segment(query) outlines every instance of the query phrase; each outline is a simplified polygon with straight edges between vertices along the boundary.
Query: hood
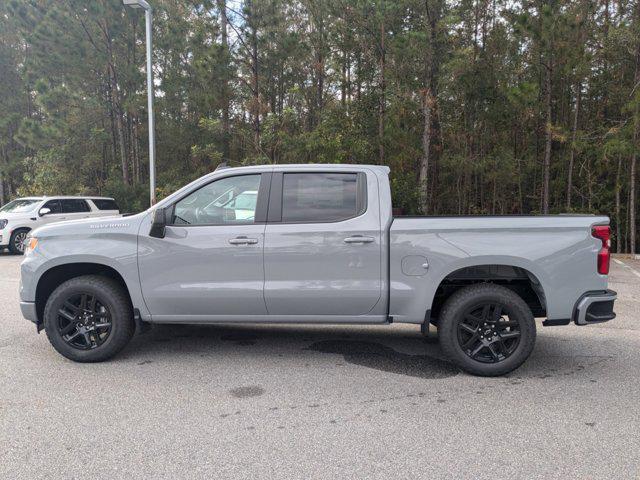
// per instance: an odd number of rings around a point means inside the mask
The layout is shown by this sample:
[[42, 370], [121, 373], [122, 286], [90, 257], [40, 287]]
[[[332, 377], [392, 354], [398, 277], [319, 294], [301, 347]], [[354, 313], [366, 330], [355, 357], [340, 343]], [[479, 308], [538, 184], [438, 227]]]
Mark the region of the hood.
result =
[[5, 219], [10, 221], [13, 219], [23, 219], [36, 218], [38, 217], [37, 213], [34, 209], [33, 211], [20, 213], [18, 212], [0, 212], [0, 219]]
[[37, 228], [32, 232], [32, 236], [42, 238], [60, 236], [77, 235], [117, 233], [137, 233], [140, 224], [147, 212], [125, 217], [117, 216], [109, 216], [94, 218], [62, 221], [48, 224]]

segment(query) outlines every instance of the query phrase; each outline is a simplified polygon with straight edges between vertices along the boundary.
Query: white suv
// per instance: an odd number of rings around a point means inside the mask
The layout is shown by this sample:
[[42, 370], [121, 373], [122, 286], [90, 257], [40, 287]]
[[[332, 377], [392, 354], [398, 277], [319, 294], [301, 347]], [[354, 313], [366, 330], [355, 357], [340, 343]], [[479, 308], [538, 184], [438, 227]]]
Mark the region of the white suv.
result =
[[25, 244], [29, 231], [45, 224], [67, 220], [95, 217], [119, 215], [119, 208], [114, 199], [105, 197], [28, 197], [16, 199], [0, 208], [0, 250], [8, 247], [13, 254], [20, 254], [24, 253]]

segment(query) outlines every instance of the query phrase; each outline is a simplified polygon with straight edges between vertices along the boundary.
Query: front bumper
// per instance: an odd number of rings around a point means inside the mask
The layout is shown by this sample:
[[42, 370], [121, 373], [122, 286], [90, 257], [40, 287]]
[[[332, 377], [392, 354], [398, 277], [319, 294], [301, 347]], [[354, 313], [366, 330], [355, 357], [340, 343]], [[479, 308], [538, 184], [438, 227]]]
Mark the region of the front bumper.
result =
[[610, 290], [603, 291], [587, 292], [578, 300], [574, 309], [573, 320], [577, 325], [585, 325], [605, 322], [614, 319], [616, 315], [613, 309], [614, 303], [617, 297], [617, 292]]
[[22, 314], [25, 319], [29, 320], [34, 323], [39, 324], [37, 316], [36, 306], [35, 302], [28, 302], [20, 301], [20, 307]]

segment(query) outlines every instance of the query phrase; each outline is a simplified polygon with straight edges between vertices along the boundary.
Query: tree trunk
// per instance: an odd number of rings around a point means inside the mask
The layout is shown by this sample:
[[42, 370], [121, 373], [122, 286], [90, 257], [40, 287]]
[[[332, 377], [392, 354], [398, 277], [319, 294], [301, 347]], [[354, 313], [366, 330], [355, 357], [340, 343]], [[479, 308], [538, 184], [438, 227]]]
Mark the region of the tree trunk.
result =
[[250, 23], [251, 35], [252, 79], [253, 111], [254, 146], [256, 153], [260, 152], [260, 132], [261, 128], [260, 121], [260, 114], [261, 106], [259, 86], [259, 68], [258, 49], [257, 28], [254, 24], [255, 20], [253, 11], [251, 11], [251, 25]]
[[109, 63], [108, 67], [111, 80], [111, 94], [113, 103], [113, 107], [116, 126], [116, 130], [121, 161], [121, 166], [123, 182], [127, 185], [131, 184], [129, 169], [128, 158], [127, 158], [122, 115], [122, 111], [120, 107], [119, 97], [119, 93], [116, 86], [117, 79], [113, 65]]
[[107, 69], [109, 80], [109, 84], [112, 106], [115, 122], [117, 137], [121, 160], [121, 166], [123, 182], [127, 185], [131, 184], [129, 169], [129, 164], [127, 155], [124, 130], [122, 104], [120, 100], [120, 92], [118, 89], [118, 79], [114, 63], [112, 44], [109, 28], [105, 20], [103, 29], [105, 38], [105, 44], [107, 51]]
[[139, 137], [139, 120], [137, 115], [134, 115], [132, 120], [133, 124], [132, 139], [132, 148], [134, 152], [134, 166], [133, 164], [134, 171], [135, 181], [138, 185], [141, 181], [141, 164], [140, 160]]
[[316, 125], [319, 123], [324, 104], [324, 98], [323, 98], [325, 78], [325, 54], [324, 50], [325, 46], [324, 39], [325, 34], [324, 29], [324, 22], [322, 16], [322, 12], [318, 12], [317, 24], [319, 39], [319, 43], [316, 54], [316, 120]]
[[[633, 97], [632, 101], [634, 106], [633, 115], [633, 151], [631, 159], [629, 187], [629, 219], [630, 253], [636, 254], [636, 211], [635, 207], [636, 187], [636, 173], [637, 153], [640, 148], [640, 38], [636, 38], [635, 68]], [[636, 32], [640, 30], [640, 1], [636, 2], [635, 22]]]
[[437, 33], [440, 11], [440, 0], [436, 0], [436, 8], [432, 10], [429, 5], [429, 0], [425, 0], [425, 9], [429, 30], [429, 45], [425, 46], [423, 90], [422, 99], [423, 129], [422, 127], [422, 155], [420, 161], [419, 176], [418, 181], [419, 181], [421, 209], [423, 214], [427, 214], [429, 210], [429, 174], [432, 167], [432, 152], [433, 134], [432, 129], [433, 119], [433, 115], [436, 99], [434, 93], [437, 70], [437, 60], [436, 56], [437, 48], [436, 42], [438, 41]]
[[566, 201], [566, 208], [568, 212], [571, 210], [571, 198], [573, 185], [572, 182], [574, 165], [575, 149], [575, 145], [577, 137], [578, 122], [581, 100], [581, 82], [578, 82], [576, 88], [576, 102], [572, 126], [570, 155], [568, 169], [568, 171]]
[[379, 165], [384, 165], [385, 161], [384, 136], [385, 132], [386, 97], [386, 62], [385, 39], [385, 24], [383, 19], [380, 28], [380, 79], [380, 98], [379, 105], [378, 128], [379, 160]]
[[545, 137], [545, 146], [543, 166], [543, 180], [542, 203], [542, 214], [549, 214], [549, 198], [550, 194], [549, 190], [550, 182], [550, 168], [551, 158], [552, 136], [552, 73], [551, 58], [549, 58], [549, 63], [545, 68], [545, 107], [546, 111], [545, 120], [546, 124]]
[[431, 95], [430, 87], [426, 86], [423, 96], [423, 118], [422, 141], [422, 146], [423, 154], [420, 163], [419, 179], [421, 206], [422, 213], [427, 215], [429, 208], [428, 202], [429, 196], [428, 186], [429, 184], [429, 177], [431, 138], [431, 114], [433, 101]]
[[[222, 98], [222, 117], [223, 139], [223, 161], [228, 161], [230, 156], [230, 101], [229, 86], [226, 71], [222, 87], [223, 91]], [[217, 0], [217, 5], [219, 10], [220, 18], [221, 41], [224, 53], [225, 62], [225, 66], [229, 68], [229, 58], [230, 56], [228, 40], [228, 22], [226, 4], [226, 0]]]
[[345, 48], [342, 52], [341, 78], [341, 83], [340, 87], [341, 93], [341, 105], [343, 109], [346, 107], [347, 87], [347, 71], [348, 53]]
[[0, 145], [1, 150], [0, 161], [0, 206], [4, 205], [5, 201], [4, 173], [4, 167], [6, 164], [6, 150], [4, 145]]
[[620, 185], [622, 162], [622, 158], [623, 157], [619, 156], [618, 161], [615, 184], [615, 204], [616, 238], [616, 253], [622, 253], [621, 244], [621, 223], [620, 212], [621, 208], [620, 201], [620, 197], [621, 183]]

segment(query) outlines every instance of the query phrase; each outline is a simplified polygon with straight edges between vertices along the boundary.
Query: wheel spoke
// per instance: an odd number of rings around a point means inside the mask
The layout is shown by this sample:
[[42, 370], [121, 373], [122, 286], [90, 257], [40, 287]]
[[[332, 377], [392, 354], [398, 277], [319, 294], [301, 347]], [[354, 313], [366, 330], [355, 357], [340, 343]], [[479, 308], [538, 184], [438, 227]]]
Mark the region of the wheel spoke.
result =
[[77, 331], [70, 336], [66, 338], [67, 343], [68, 342], [71, 342], [77, 338], [77, 337], [81, 335], [81, 332]]
[[79, 310], [78, 306], [77, 306], [73, 304], [68, 300], [64, 302], [64, 307], [65, 307], [70, 310], [71, 310], [72, 313], [77, 314], [78, 310]]
[[75, 320], [75, 315], [70, 313], [63, 309], [59, 309], [58, 313], [70, 322], [74, 322]]
[[103, 323], [94, 324], [96, 329], [101, 328], [110, 327], [111, 325], [111, 323], [107, 322]]
[[83, 337], [84, 340], [87, 346], [91, 348], [92, 344], [91, 338], [89, 332], [86, 332], [86, 331], [82, 333]]
[[494, 309], [493, 316], [493, 320], [497, 323], [500, 319], [502, 315], [502, 305], [498, 304], [496, 304]]
[[490, 317], [491, 304], [487, 304], [483, 306], [482, 315], [481, 314], [482, 321], [487, 321], [491, 318]]
[[472, 358], [476, 356], [485, 346], [484, 344], [480, 343], [470, 354], [470, 355]]
[[464, 323], [461, 323], [460, 325], [460, 329], [461, 328], [469, 333], [474, 334], [477, 332], [478, 328], [474, 328]]
[[497, 345], [499, 345], [501, 352], [505, 357], [509, 355], [509, 352], [503, 338], [499, 336], [497, 341]]
[[70, 321], [67, 325], [60, 330], [60, 332], [62, 335], [66, 335], [72, 332], [76, 327], [75, 323], [72, 322], [74, 321]]
[[500, 333], [499, 335], [501, 339], [506, 340], [514, 338], [520, 337], [520, 331], [512, 331], [508, 332]]
[[81, 297], [79, 308], [84, 311], [85, 310], [87, 309], [87, 302], [88, 298], [87, 294], [82, 294]]
[[462, 345], [462, 349], [466, 351], [470, 349], [478, 340], [479, 336], [476, 332], [469, 340]]
[[511, 327], [515, 327], [519, 325], [518, 322], [514, 321], [503, 321], [505, 322], [500, 322], [496, 325], [501, 328]]
[[494, 362], [496, 362], [500, 361], [500, 358], [494, 346], [494, 344], [490, 344], [489, 343], [488, 348], [494, 360]]

